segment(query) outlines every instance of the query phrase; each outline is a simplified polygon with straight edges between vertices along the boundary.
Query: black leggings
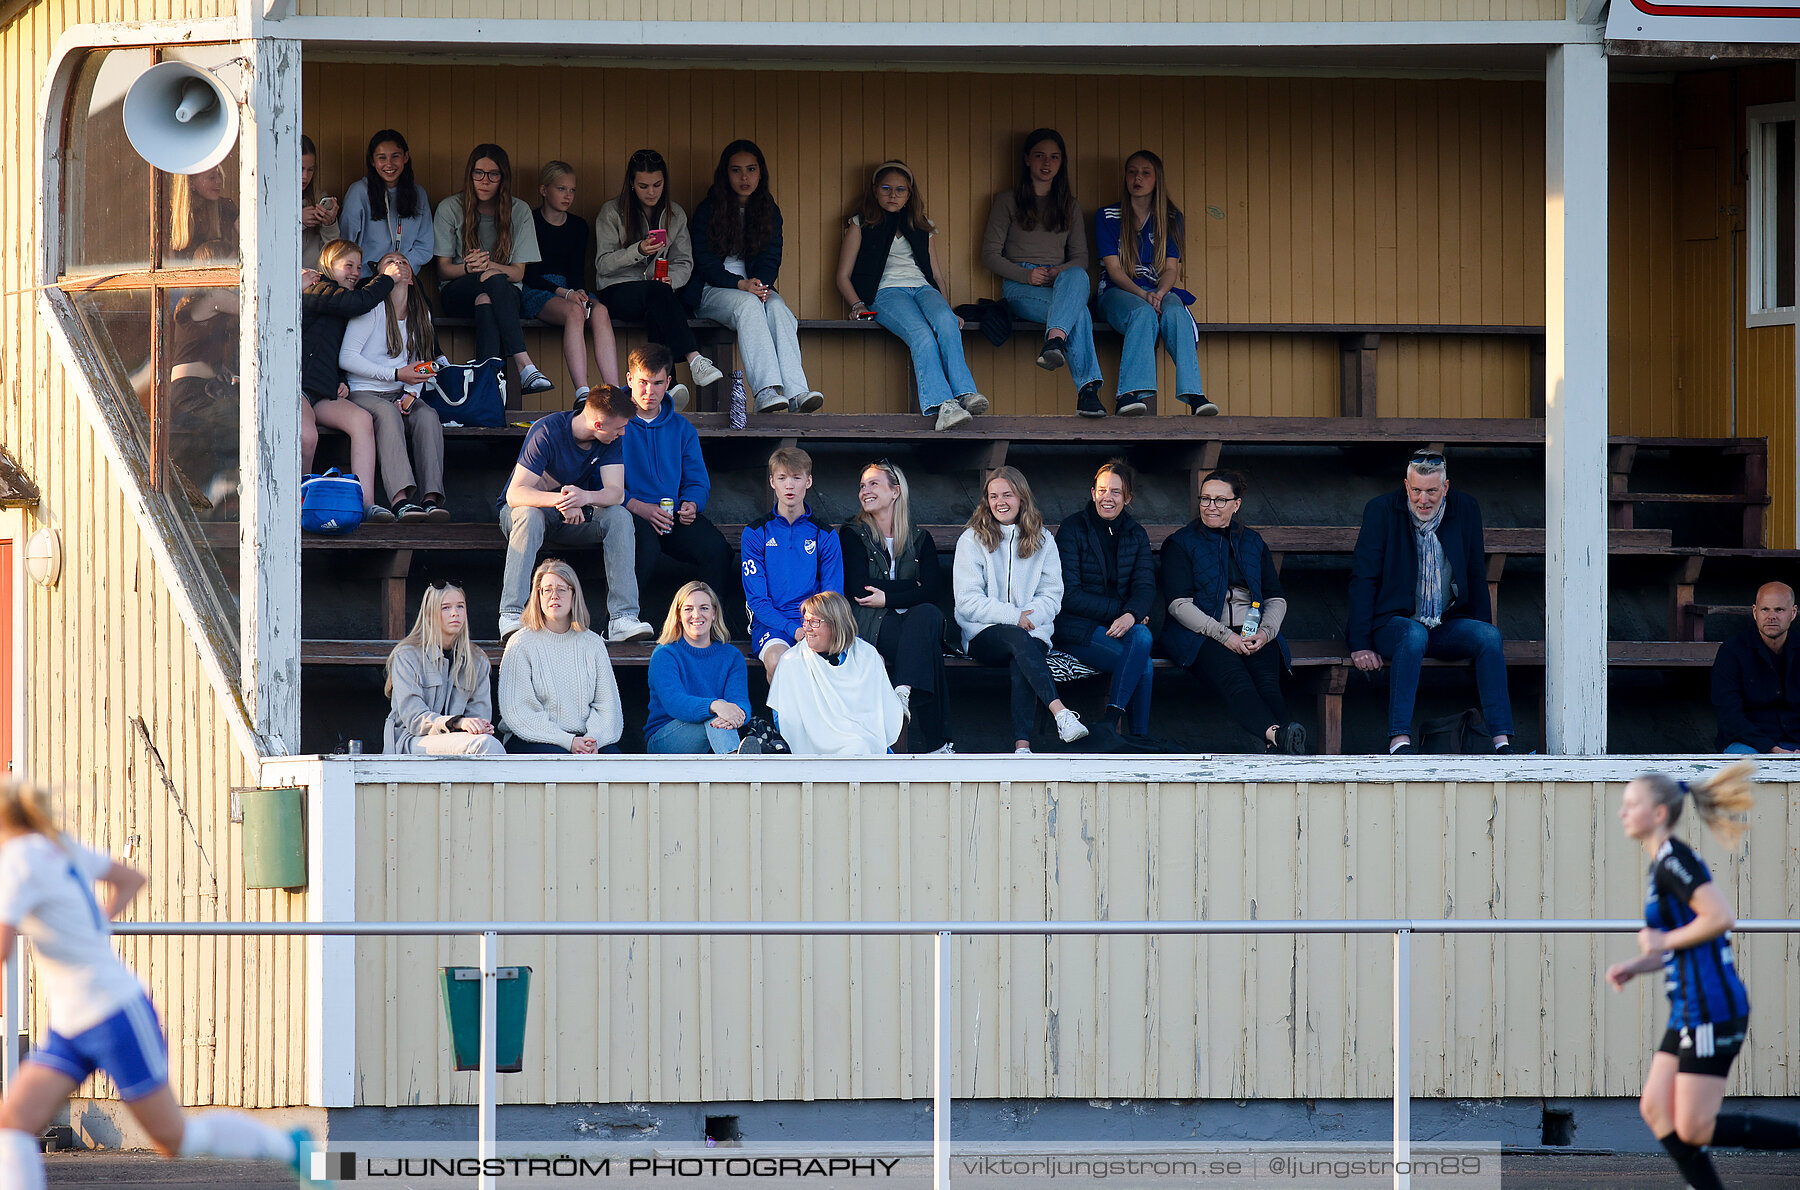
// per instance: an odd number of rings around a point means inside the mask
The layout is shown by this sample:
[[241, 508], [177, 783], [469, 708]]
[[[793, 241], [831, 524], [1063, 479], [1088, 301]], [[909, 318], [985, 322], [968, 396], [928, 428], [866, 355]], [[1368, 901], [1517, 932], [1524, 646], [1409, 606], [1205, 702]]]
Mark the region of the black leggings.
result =
[[912, 687], [910, 707], [912, 715], [908, 743], [913, 752], [933, 752], [945, 742], [944, 719], [945, 688], [942, 644], [943, 616], [938, 606], [920, 603], [900, 615], [891, 610], [880, 621], [875, 646], [887, 662], [893, 684]]
[[634, 515], [636, 566], [640, 590], [648, 585], [660, 557], [665, 553], [695, 568], [701, 579], [713, 587], [722, 603], [721, 615], [734, 638], [747, 637], [747, 616], [739, 572], [730, 549], [719, 529], [702, 513], [689, 525], [677, 519], [668, 534], [658, 534], [648, 521]]
[[660, 343], [669, 348], [679, 363], [699, 348], [688, 322], [688, 310], [669, 284], [655, 281], [632, 281], [609, 286], [594, 296], [614, 317], [643, 320], [651, 341]]
[[1030, 740], [1039, 702], [1046, 706], [1060, 698], [1046, 660], [1049, 646], [1014, 624], [988, 626], [969, 641], [968, 653], [971, 658], [983, 665], [1010, 667], [1011, 685], [1010, 707], [1015, 740]]
[[[494, 274], [485, 280], [467, 275], [451, 279], [440, 286], [439, 295], [446, 316], [474, 318], [476, 359], [505, 358], [524, 353], [527, 349], [523, 334], [520, 290], [502, 275]], [[478, 304], [476, 299], [484, 295], [490, 299], [488, 303]]]
[[1264, 742], [1268, 727], [1283, 725], [1290, 720], [1281, 687], [1282, 662], [1278, 643], [1272, 641], [1253, 655], [1239, 655], [1213, 639], [1205, 638], [1190, 670], [1221, 696], [1234, 720], [1246, 731]]

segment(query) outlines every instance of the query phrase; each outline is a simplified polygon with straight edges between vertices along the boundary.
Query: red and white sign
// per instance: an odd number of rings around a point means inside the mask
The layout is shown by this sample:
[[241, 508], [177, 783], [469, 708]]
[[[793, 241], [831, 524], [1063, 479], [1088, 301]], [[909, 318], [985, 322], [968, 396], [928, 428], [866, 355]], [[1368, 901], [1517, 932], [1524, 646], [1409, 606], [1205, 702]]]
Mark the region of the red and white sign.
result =
[[1611, 0], [1607, 29], [1608, 39], [1729, 44], [1800, 44], [1800, 0], [1706, 0], [1702, 2], [1682, 2], [1678, 0]]

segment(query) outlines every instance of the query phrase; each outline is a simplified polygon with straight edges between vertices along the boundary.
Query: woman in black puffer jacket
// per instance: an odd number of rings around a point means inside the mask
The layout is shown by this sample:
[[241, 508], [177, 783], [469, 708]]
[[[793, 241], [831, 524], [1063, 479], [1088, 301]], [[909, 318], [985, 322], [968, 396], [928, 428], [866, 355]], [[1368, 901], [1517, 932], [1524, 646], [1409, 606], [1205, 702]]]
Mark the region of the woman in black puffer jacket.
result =
[[312, 472], [320, 423], [342, 431], [350, 438], [351, 469], [361, 484], [367, 524], [393, 522], [393, 513], [373, 500], [376, 465], [375, 425], [370, 414], [347, 399], [349, 390], [343, 379], [338, 360], [347, 321], [381, 305], [393, 287], [393, 279], [379, 274], [358, 288], [362, 267], [362, 250], [352, 241], [340, 239], [327, 244], [320, 252], [321, 277], [302, 292], [302, 475]]
[[1122, 735], [1148, 735], [1152, 692], [1152, 636], [1147, 623], [1156, 593], [1154, 561], [1147, 533], [1128, 511], [1135, 473], [1127, 463], [1111, 459], [1095, 475], [1090, 506], [1064, 520], [1055, 535], [1065, 584], [1062, 605], [1055, 623], [1054, 644], [1087, 664], [1113, 675], [1103, 723]]

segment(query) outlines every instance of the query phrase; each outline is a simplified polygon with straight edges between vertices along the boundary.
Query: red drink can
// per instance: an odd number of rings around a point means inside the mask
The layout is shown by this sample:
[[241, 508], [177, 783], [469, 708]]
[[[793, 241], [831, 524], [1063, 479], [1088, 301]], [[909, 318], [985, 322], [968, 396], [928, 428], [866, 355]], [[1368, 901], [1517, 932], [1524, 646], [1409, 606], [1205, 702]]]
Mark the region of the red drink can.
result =
[[662, 282], [667, 282], [669, 273], [667, 258], [660, 257], [655, 261], [653, 278], [657, 281]]

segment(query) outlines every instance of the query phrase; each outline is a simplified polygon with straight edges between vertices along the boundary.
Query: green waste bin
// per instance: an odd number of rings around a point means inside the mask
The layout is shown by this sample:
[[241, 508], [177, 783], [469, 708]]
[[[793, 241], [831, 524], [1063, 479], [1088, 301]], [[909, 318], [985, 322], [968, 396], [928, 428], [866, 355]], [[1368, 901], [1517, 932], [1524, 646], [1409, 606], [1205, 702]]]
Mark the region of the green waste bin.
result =
[[[444, 1008], [452, 1033], [456, 1071], [473, 1071], [479, 1068], [480, 1044], [481, 974], [479, 967], [440, 967], [440, 983]], [[496, 1045], [497, 1071], [510, 1073], [521, 1071], [531, 967], [526, 966], [508, 966], [496, 968], [497, 1024]]]
[[243, 819], [242, 842], [245, 883], [246, 888], [301, 888], [307, 884], [302, 790], [297, 788], [240, 789], [239, 796]]

